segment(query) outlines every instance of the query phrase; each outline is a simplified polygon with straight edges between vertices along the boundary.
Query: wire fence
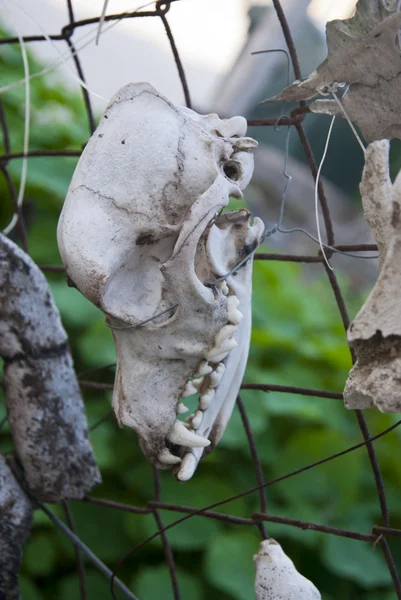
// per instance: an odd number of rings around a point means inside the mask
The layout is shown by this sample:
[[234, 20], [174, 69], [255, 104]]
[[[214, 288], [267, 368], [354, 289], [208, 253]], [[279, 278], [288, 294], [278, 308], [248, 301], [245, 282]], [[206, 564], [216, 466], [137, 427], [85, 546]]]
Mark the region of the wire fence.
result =
[[[136, 598], [117, 578], [119, 566], [153, 539], [160, 536], [171, 578], [174, 600], [182, 598], [173, 553], [168, 541], [168, 530], [180, 523], [195, 516], [222, 521], [242, 527], [257, 527], [263, 540], [267, 537], [266, 523], [278, 523], [303, 530], [311, 530], [372, 544], [381, 548], [391, 576], [396, 597], [401, 600], [401, 582], [387, 538], [401, 538], [401, 530], [390, 527], [390, 515], [382, 471], [376, 454], [374, 442], [401, 425], [399, 421], [378, 435], [371, 436], [364, 414], [359, 410], [354, 411], [364, 441], [273, 480], [265, 480], [263, 470], [254, 436], [244, 402], [238, 396], [237, 405], [249, 445], [257, 484], [254, 488], [200, 509], [188, 506], [163, 502], [158, 472], [154, 468], [154, 497], [143, 506], [132, 506], [105, 499], [86, 497], [85, 502], [106, 506], [112, 509], [140, 515], [153, 514], [157, 527], [156, 533], [144, 540], [129, 551], [116, 566], [113, 573], [98, 560], [79, 538], [68, 503], [64, 503], [67, 526], [63, 523], [44, 505], [38, 505], [75, 544], [77, 569], [80, 583], [80, 598], [84, 600], [86, 596], [83, 554], [110, 579], [112, 597], [117, 598], [115, 590], [116, 583], [127, 597]], [[362, 447], [366, 447], [377, 492], [377, 497], [381, 513], [381, 522], [373, 525], [370, 532], [363, 533], [270, 514], [267, 507], [267, 492], [269, 487], [323, 464], [355, 451]], [[57, 34], [23, 36], [23, 43], [42, 42], [49, 39], [56, 43], [66, 43], [72, 56], [78, 76], [83, 83], [82, 91], [90, 132], [95, 130], [95, 117], [89, 93], [85, 85], [85, 76], [73, 37], [74, 32], [87, 25], [98, 24], [99, 29], [109, 22], [117, 22], [123, 19], [146, 18], [160, 19], [168, 39], [181, 83], [187, 106], [191, 106], [190, 95], [184, 71], [167, 16], [175, 0], [154, 3], [136, 11], [118, 14], [106, 15], [75, 21], [72, 0], [66, 0], [69, 21]], [[4, 176], [15, 211], [18, 216], [17, 231], [22, 247], [28, 252], [27, 228], [14, 184], [8, 168], [13, 159], [43, 156], [79, 156], [81, 152], [72, 150], [13, 152], [10, 141], [10, 132], [5, 112], [0, 102], [0, 125], [3, 132], [4, 150], [0, 157], [0, 170]], [[304, 263], [319, 263], [325, 273], [339, 310], [345, 333], [350, 323], [346, 304], [335, 273], [330, 268], [321, 250], [315, 254], [305, 255], [267, 253], [257, 253], [254, 258], [258, 260]], [[302, 124], [309, 110], [303, 102], [288, 115], [270, 119], [257, 119], [248, 121], [249, 126], [274, 127], [278, 124], [288, 126], [295, 130], [304, 151], [307, 163], [315, 180], [318, 175], [318, 165]], [[334, 251], [358, 253], [378, 250], [374, 244], [360, 244], [336, 245], [334, 226], [321, 179], [317, 186], [318, 198], [323, 217], [327, 240], [325, 254], [329, 260]], [[342, 393], [275, 384], [259, 384], [249, 383], [242, 385], [242, 389], [272, 391], [341, 400]], [[220, 513], [215, 509], [234, 500], [253, 493], [259, 493], [259, 510], [246, 518]], [[301, 79], [300, 65], [290, 29], [280, 0], [273, 0], [274, 9], [285, 39], [296, 79]], [[113, 385], [88, 380], [80, 378], [80, 385], [84, 388], [96, 390], [111, 390]], [[165, 527], [160, 514], [160, 509], [185, 514]], [[63, 268], [57, 265], [40, 265], [44, 272], [64, 272]], [[11, 37], [0, 40], [0, 45], [20, 43], [20, 37]], [[91, 428], [100, 427], [108, 414]]]

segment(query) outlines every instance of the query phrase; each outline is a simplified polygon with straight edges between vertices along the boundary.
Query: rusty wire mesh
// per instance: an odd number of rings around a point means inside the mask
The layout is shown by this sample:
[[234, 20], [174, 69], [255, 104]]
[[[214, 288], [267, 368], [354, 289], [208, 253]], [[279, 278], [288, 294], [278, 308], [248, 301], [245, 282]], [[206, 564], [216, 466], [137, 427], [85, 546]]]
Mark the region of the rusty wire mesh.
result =
[[[132, 506], [105, 499], [87, 497], [84, 501], [140, 515], [153, 514], [158, 529], [156, 533], [131, 549], [109, 575], [112, 595], [116, 599], [114, 588], [115, 577], [121, 564], [151, 540], [160, 536], [171, 578], [174, 600], [181, 598], [173, 553], [168, 540], [168, 530], [195, 515], [207, 519], [215, 519], [236, 525], [258, 528], [262, 539], [267, 537], [265, 522], [278, 523], [303, 530], [312, 530], [379, 546], [385, 558], [397, 598], [401, 600], [401, 582], [387, 537], [401, 538], [401, 529], [390, 528], [390, 517], [382, 471], [375, 451], [374, 442], [400, 426], [401, 420], [375, 436], [371, 436], [363, 411], [354, 411], [364, 441], [349, 448], [272, 480], [265, 481], [262, 466], [245, 405], [238, 396], [237, 405], [248, 441], [254, 467], [257, 485], [234, 496], [200, 509], [178, 504], [170, 504], [163, 502], [160, 489], [158, 471], [154, 469], [154, 497], [144, 506]], [[366, 447], [376, 488], [381, 514], [381, 522], [372, 526], [371, 531], [364, 533], [268, 514], [266, 490], [273, 485], [359, 449]], [[13, 152], [10, 143], [10, 133], [5, 112], [0, 102], [0, 125], [3, 132], [4, 148], [0, 158], [0, 168], [8, 187], [10, 198], [18, 215], [17, 231], [22, 247], [27, 251], [27, 230], [21, 208], [17, 203], [17, 194], [11, 177], [7, 169], [12, 160], [24, 157], [50, 156], [80, 156], [80, 151], [47, 151]], [[147, 6], [138, 12], [107, 15], [104, 21], [138, 18], [157, 18], [162, 21], [174, 58], [187, 106], [191, 106], [190, 95], [184, 71], [169, 23], [167, 15], [174, 0], [155, 2], [151, 9]], [[346, 305], [335, 272], [329, 269], [320, 251], [312, 255], [257, 253], [254, 260], [286, 261], [301, 263], [320, 263], [326, 274], [340, 314], [345, 333], [350, 323]], [[69, 21], [59, 33], [48, 36], [55, 42], [63, 42], [68, 45], [79, 77], [85, 81], [79, 55], [74, 45], [73, 34], [77, 29], [100, 22], [101, 16], [78, 21], [74, 19], [73, 0], [66, 0]], [[308, 109], [303, 102], [288, 116], [279, 117], [280, 124], [293, 127], [296, 131], [312, 175], [316, 180], [318, 168], [303, 125]], [[323, 184], [320, 179], [318, 187], [318, 196], [324, 220], [328, 246], [341, 251], [358, 253], [378, 249], [375, 245], [367, 244], [336, 245], [334, 226], [331, 218]], [[249, 384], [242, 384], [242, 389], [273, 391], [341, 400], [343, 393], [274, 384]], [[220, 513], [214, 509], [236, 499], [252, 493], [259, 493], [260, 509], [246, 518]], [[301, 72], [296, 49], [280, 0], [272, 0], [278, 21], [285, 38], [295, 77], [301, 80]], [[77, 571], [80, 582], [80, 597], [85, 600], [85, 570], [82, 554], [86, 547], [75, 537]], [[81, 87], [91, 134], [95, 128], [95, 117], [88, 91]], [[165, 528], [160, 513], [160, 509], [185, 514]], [[80, 378], [81, 387], [97, 390], [111, 390], [111, 385]], [[248, 120], [249, 126], [277, 126], [277, 118]], [[67, 525], [75, 533], [74, 522], [68, 503], [64, 502]], [[63, 272], [63, 268], [57, 265], [40, 265], [44, 272]], [[23, 37], [24, 42], [44, 42], [46, 37], [39, 35]], [[0, 45], [20, 43], [18, 37], [0, 38]], [[325, 253], [329, 259], [334, 250], [328, 248]], [[131, 598], [135, 596], [126, 589], [125, 593]], [[103, 419], [92, 427], [102, 426]]]

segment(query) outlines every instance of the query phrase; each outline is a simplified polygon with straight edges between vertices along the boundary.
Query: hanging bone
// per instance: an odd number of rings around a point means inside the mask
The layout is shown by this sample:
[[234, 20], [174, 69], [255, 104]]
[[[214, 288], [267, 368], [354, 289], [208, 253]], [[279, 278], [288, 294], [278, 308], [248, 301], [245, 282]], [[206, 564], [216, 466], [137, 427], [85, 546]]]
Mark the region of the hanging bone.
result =
[[300, 574], [296, 569], [293, 562], [284, 552], [280, 544], [275, 540], [271, 538], [265, 540], [261, 543], [259, 553], [253, 556], [256, 569], [255, 590], [256, 600], [321, 600], [320, 593], [313, 583]]
[[[259, 244], [264, 224], [257, 218], [250, 225], [250, 213], [244, 209], [226, 214], [219, 212], [228, 204], [230, 195], [240, 199], [253, 171], [252, 149], [258, 144], [246, 136], [245, 118], [220, 119], [216, 114], [202, 116], [189, 109], [175, 106], [148, 84], [128, 84], [114, 96], [81, 157], [70, 186], [58, 227], [58, 241], [61, 255], [69, 277], [81, 292], [104, 312], [114, 335], [117, 357], [117, 369], [113, 397], [113, 406], [119, 423], [137, 431], [143, 453], [159, 468], [175, 468], [179, 480], [187, 480], [192, 476], [206, 447], [212, 448], [221, 438], [232, 411], [247, 361], [251, 324], [251, 257], [240, 269], [220, 281]], [[176, 417], [187, 410], [181, 399], [199, 393], [199, 408], [185, 423]]]
[[29, 537], [31, 528], [33, 511], [31, 503], [19, 485], [4, 457], [0, 453], [0, 600], [20, 600], [19, 582], [18, 580], [21, 563], [23, 545]]
[[[298, 101], [315, 99], [324, 94], [328, 99], [318, 99], [309, 105], [310, 112], [326, 114], [343, 117], [347, 115], [358, 126], [367, 143], [382, 139], [401, 138], [401, 124], [399, 102], [401, 91], [400, 31], [401, 25], [401, 5], [399, 0], [358, 0], [353, 18], [342, 20], [335, 20], [327, 23], [326, 32], [328, 56], [307, 78], [295, 82], [269, 101]], [[338, 86], [345, 92], [340, 101], [332, 92], [336, 93]]]
[[45, 277], [29, 256], [5, 236], [0, 235], [0, 354], [4, 362], [4, 387], [8, 418], [17, 456], [24, 470], [27, 486], [36, 499], [51, 502], [69, 499], [80, 499], [101, 480], [88, 435], [88, 427], [83, 403], [73, 365], [66, 334]]
[[378, 246], [380, 274], [373, 290], [351, 325], [348, 332], [348, 342], [355, 352], [357, 361], [350, 373], [344, 392], [345, 406], [351, 409], [362, 409], [376, 406], [383, 412], [401, 412], [401, 220], [401, 172], [392, 185], [389, 173], [389, 141], [383, 140], [374, 142], [368, 146], [365, 155], [365, 166], [360, 188], [365, 215]]

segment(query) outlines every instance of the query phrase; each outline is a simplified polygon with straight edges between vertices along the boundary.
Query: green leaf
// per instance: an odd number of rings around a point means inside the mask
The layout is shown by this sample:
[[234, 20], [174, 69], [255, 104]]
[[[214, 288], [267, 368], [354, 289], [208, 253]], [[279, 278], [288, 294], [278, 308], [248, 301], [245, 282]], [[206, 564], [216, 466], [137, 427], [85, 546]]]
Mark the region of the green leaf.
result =
[[322, 552], [322, 561], [329, 569], [340, 577], [351, 580], [359, 585], [363, 588], [368, 589], [378, 586], [386, 586], [391, 585], [391, 577], [384, 559], [379, 548], [374, 549], [371, 544], [355, 540], [342, 538], [331, 535], [324, 536]]
[[[362, 479], [362, 472], [363, 456], [361, 452], [354, 452], [345, 456], [308, 470], [276, 485], [282, 495], [291, 503], [295, 497], [300, 502], [312, 502], [325, 507], [325, 517], [321, 517], [327, 519], [327, 512], [330, 506], [330, 513], [335, 514], [337, 510], [341, 514], [345, 508], [357, 500]], [[275, 476], [281, 476], [318, 461], [348, 447], [351, 443], [344, 435], [324, 428], [318, 429], [309, 428], [300, 430], [287, 441], [275, 464]], [[343, 477], [345, 471], [347, 476]]]
[[109, 421], [104, 422], [90, 433], [90, 438], [98, 466], [101, 470], [112, 469], [115, 465], [115, 451], [114, 443], [116, 432], [116, 425], [110, 421], [115, 417], [113, 415]]
[[238, 531], [235, 533], [223, 532], [218, 535], [209, 546], [206, 558], [206, 575], [210, 583], [219, 589], [232, 595], [232, 598], [236, 600], [248, 600], [253, 597], [253, 590], [255, 575], [255, 570], [253, 562], [253, 555], [257, 553], [259, 549], [260, 539], [256, 534], [253, 534], [249, 531]]
[[[167, 566], [162, 566], [146, 568], [140, 571], [139, 575], [132, 579], [131, 587], [141, 600], [174, 600], [172, 588], [171, 577]], [[181, 598], [191, 600], [202, 600], [203, 596], [197, 578], [181, 569], [177, 569], [177, 574], [178, 582]]]
[[[98, 573], [97, 571], [87, 570], [86, 575], [87, 600], [110, 600], [110, 584], [107, 578]], [[77, 600], [80, 598], [79, 589], [79, 584], [77, 574], [62, 578], [59, 588], [59, 592], [57, 596], [57, 600]], [[123, 599], [124, 595], [117, 590], [117, 597]], [[27, 596], [27, 600], [31, 600]]]
[[81, 359], [91, 366], [97, 366], [103, 364], [109, 364], [116, 361], [115, 349], [111, 332], [109, 328], [105, 324], [104, 319], [91, 323], [80, 336], [80, 351]]
[[41, 576], [49, 575], [51, 572], [54, 566], [56, 558], [56, 551], [51, 538], [44, 534], [37, 534], [29, 540], [24, 551], [24, 563], [27, 569], [32, 575]]
[[104, 323], [104, 317], [102, 313], [80, 293], [76, 289], [68, 287], [65, 281], [60, 282], [51, 282], [50, 287], [57, 306], [60, 311], [63, 322], [73, 327], [84, 327], [90, 323], [99, 322]]
[[34, 584], [31, 579], [23, 575], [21, 575], [19, 579], [21, 595], [22, 600], [44, 600], [44, 598], [37, 587]]
[[[106, 562], [118, 560], [127, 550], [130, 542], [124, 531], [123, 522], [123, 514], [119, 511], [106, 507], [94, 505], [82, 502], [78, 503], [74, 502], [72, 506], [76, 529], [78, 535], [100, 559]], [[71, 543], [68, 548], [72, 549]]]

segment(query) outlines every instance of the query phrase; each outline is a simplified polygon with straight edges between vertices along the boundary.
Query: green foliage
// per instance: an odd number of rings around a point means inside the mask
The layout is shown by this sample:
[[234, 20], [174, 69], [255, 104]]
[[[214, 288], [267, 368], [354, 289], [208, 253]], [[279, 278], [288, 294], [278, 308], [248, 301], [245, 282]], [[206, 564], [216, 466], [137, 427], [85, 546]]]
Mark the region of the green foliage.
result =
[[[163, 600], [174, 600], [170, 574], [168, 568], [164, 565], [159, 567], [145, 568], [140, 573], [138, 578], [134, 578], [132, 582], [132, 588], [140, 598], [163, 598]], [[180, 584], [180, 592], [183, 598], [187, 598], [193, 600], [203, 600], [203, 595], [196, 576], [189, 574], [182, 569], [178, 569], [177, 574]]]
[[[253, 333], [246, 381], [342, 391], [351, 362], [342, 325], [327, 279], [317, 264], [315, 275], [296, 264], [256, 262], [254, 268]], [[255, 436], [266, 479], [273, 479], [342, 450], [362, 440], [354, 413], [346, 412], [341, 401], [274, 392], [244, 391], [242, 395]], [[259, 545], [258, 531], [196, 516], [167, 531], [175, 555], [182, 595], [186, 600], [247, 600], [252, 597], [253, 568], [252, 557]], [[270, 513], [366, 532], [381, 519], [366, 449], [362, 449], [266, 489]], [[313, 580], [327, 600], [394, 600], [390, 581], [379, 549], [368, 544], [273, 523], [268, 529], [279, 540], [303, 574]], [[161, 472], [162, 499], [200, 508], [256, 486], [256, 480], [248, 443], [237, 409], [218, 448], [203, 463], [192, 481], [179, 485], [168, 472]], [[134, 433], [118, 428], [112, 415], [90, 434], [104, 480], [93, 494], [113, 500], [143, 506], [154, 493], [153, 472], [140, 453]], [[71, 158], [31, 158], [29, 164], [24, 210], [27, 217], [31, 255], [39, 263], [59, 263], [55, 233], [57, 220], [76, 161]], [[22, 589], [24, 600], [75, 600], [79, 595], [72, 545], [37, 511], [32, 536], [24, 551]], [[87, 139], [88, 129], [82, 100], [53, 78], [32, 80], [32, 124], [31, 149], [80, 149]], [[51, 274], [49, 280], [69, 336], [78, 373], [115, 362], [113, 340], [101, 313], [75, 290], [67, 287], [61, 274]], [[129, 548], [158, 529], [153, 515], [135, 515], [85, 503], [71, 503], [79, 536], [112, 568]], [[141, 600], [165, 600], [172, 598], [171, 583], [159, 538], [135, 553], [118, 572], [124, 581], [128, 581]], [[398, 430], [376, 444], [386, 481], [395, 526], [401, 526], [399, 452], [400, 435]], [[21, 87], [3, 96], [13, 151], [22, 150], [24, 93]], [[94, 424], [110, 412], [110, 393], [85, 389], [84, 395], [89, 423]], [[4, 83], [23, 76], [18, 46], [3, 47], [0, 63]], [[257, 493], [219, 507], [221, 512], [247, 517], [259, 508]], [[88, 600], [110, 599], [108, 582], [88, 565]], [[378, 432], [394, 422], [394, 416], [372, 413], [367, 415], [373, 432]], [[350, 300], [351, 314], [355, 313], [362, 299], [343, 279], [342, 286]], [[84, 377], [112, 383], [114, 371], [106, 369]], [[1, 451], [9, 451], [12, 446], [7, 424], [0, 434]], [[0, 207], [0, 223], [5, 226], [13, 210], [9, 200]], [[170, 511], [159, 511], [165, 525], [184, 515]], [[21, 161], [10, 161], [10, 171], [18, 187]], [[3, 178], [0, 187], [3, 198], [10, 198]], [[395, 558], [401, 560], [401, 550], [394, 545]], [[41, 67], [30, 57], [31, 71]], [[1, 405], [0, 421], [6, 413]]]

